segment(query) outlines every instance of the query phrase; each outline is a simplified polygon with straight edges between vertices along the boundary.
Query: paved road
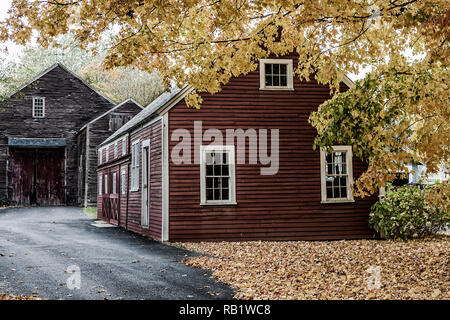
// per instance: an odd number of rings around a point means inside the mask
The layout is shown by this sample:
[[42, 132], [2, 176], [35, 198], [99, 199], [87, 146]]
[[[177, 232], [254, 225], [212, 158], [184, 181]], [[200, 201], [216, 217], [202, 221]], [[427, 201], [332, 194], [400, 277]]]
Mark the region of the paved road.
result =
[[[232, 289], [210, 278], [210, 272], [185, 266], [180, 261], [191, 253], [177, 248], [152, 241], [119, 228], [99, 228], [91, 225], [92, 221], [88, 219], [80, 208], [61, 207], [51, 208], [29, 208], [0, 210], [0, 292], [18, 294], [30, 294], [37, 291], [40, 297], [55, 299], [232, 299]], [[81, 289], [68, 289], [67, 282], [70, 276], [75, 280], [75, 274], [65, 272], [72, 264], [80, 268]], [[68, 281], [73, 285], [77, 285], [77, 281]]]

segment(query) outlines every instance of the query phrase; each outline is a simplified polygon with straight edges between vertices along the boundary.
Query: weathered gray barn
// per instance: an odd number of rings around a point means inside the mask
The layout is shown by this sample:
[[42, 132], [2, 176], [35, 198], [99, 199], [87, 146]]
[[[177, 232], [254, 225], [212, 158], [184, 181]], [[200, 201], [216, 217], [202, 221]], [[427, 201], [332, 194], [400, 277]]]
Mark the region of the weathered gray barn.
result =
[[142, 109], [140, 105], [130, 99], [118, 105], [100, 93], [64, 66], [58, 63], [49, 68], [12, 94], [8, 100], [0, 103], [0, 202], [25, 205], [56, 205], [69, 204], [92, 205], [96, 204], [97, 166], [97, 158], [96, 151], [97, 145]]

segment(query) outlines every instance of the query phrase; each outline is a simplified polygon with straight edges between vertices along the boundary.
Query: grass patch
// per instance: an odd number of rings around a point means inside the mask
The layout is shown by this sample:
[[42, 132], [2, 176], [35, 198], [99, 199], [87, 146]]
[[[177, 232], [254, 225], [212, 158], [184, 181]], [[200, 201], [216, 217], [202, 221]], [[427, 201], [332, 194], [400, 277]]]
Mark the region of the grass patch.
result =
[[84, 213], [91, 219], [97, 219], [97, 207], [86, 207], [88, 208], [84, 208]]

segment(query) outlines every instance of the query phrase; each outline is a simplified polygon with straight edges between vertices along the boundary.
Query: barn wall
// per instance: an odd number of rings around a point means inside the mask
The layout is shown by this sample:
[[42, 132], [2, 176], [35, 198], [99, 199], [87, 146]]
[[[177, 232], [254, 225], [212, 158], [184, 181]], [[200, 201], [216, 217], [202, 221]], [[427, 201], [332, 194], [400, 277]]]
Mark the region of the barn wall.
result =
[[[214, 95], [202, 94], [203, 103], [200, 109], [187, 108], [183, 100], [169, 111], [169, 138], [177, 128], [186, 128], [194, 138], [194, 121], [203, 121], [203, 131], [209, 128], [219, 128], [225, 137], [225, 129], [280, 129], [280, 166], [278, 174], [271, 176], [260, 175], [260, 165], [236, 165], [236, 188], [237, 206], [200, 206], [200, 166], [185, 164], [177, 165], [170, 161], [169, 170], [170, 191], [169, 196], [170, 224], [169, 241], [230, 240], [311, 240], [367, 238], [372, 236], [368, 226], [368, 217], [371, 205], [376, 201], [376, 197], [357, 200], [353, 203], [329, 204], [321, 204], [320, 163], [319, 151], [313, 151], [313, 143], [316, 132], [307, 121], [311, 113], [316, 110], [321, 103], [330, 98], [328, 87], [320, 85], [314, 81], [304, 82], [294, 79], [295, 91], [259, 91], [259, 70], [233, 80], [223, 87], [221, 92]], [[366, 165], [355, 158], [353, 162], [354, 177], [358, 176], [366, 169]], [[170, 140], [169, 155], [178, 142]], [[248, 140], [245, 149], [248, 151]]]
[[[110, 130], [109, 122], [111, 113], [119, 113], [125, 115], [133, 116], [143, 110], [133, 102], [127, 102], [110, 113], [107, 114], [98, 120], [89, 125], [89, 136], [90, 144], [89, 153], [88, 176], [89, 185], [88, 198], [88, 206], [95, 206], [97, 202], [97, 174], [98, 158], [97, 147], [108, 137], [114, 133], [114, 132]], [[119, 156], [121, 155], [122, 147], [122, 143], [120, 140], [119, 145]], [[111, 147], [109, 151], [110, 155], [114, 156], [113, 147]], [[113, 156], [108, 159], [113, 159]]]
[[[79, 204], [77, 197], [78, 190], [78, 166], [77, 133], [80, 128], [91, 119], [109, 110], [113, 105], [88, 87], [80, 80], [59, 66], [57, 66], [30, 85], [26, 87], [12, 97], [9, 102], [0, 105], [0, 119], [2, 136], [0, 144], [6, 143], [5, 137], [28, 138], [65, 138], [67, 143], [66, 176], [67, 185], [66, 190], [67, 204]], [[45, 97], [46, 115], [44, 119], [36, 119], [32, 117], [32, 96]], [[5, 179], [4, 165], [0, 163], [0, 199], [5, 197], [5, 191], [2, 183]], [[5, 148], [0, 146], [0, 162], [5, 158]]]
[[[7, 153], [8, 149], [6, 145], [7, 144], [7, 140], [0, 132], [0, 205], [8, 199], [7, 194], [7, 189], [8, 191], [7, 184]], [[0, 109], [0, 113], [2, 112]]]

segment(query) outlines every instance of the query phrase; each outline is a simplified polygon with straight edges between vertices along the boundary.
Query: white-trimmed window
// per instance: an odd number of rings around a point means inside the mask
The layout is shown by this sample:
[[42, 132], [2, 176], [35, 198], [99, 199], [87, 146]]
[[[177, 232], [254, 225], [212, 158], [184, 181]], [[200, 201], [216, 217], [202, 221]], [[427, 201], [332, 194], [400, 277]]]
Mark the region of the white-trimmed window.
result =
[[101, 197], [102, 193], [102, 175], [99, 175], [98, 182], [98, 193]]
[[43, 97], [33, 97], [33, 103], [32, 114], [33, 118], [44, 118], [45, 116], [45, 98]]
[[236, 204], [235, 185], [235, 151], [234, 146], [209, 146], [200, 146], [201, 158], [200, 168], [201, 180], [201, 205], [219, 205]]
[[114, 145], [114, 159], [118, 158], [118, 143], [117, 141]]
[[122, 156], [123, 156], [127, 153], [126, 150], [126, 139], [125, 136], [122, 140]]
[[260, 59], [260, 90], [294, 90], [293, 83], [293, 63], [292, 59]]
[[101, 165], [102, 163], [102, 149], [99, 149], [98, 152], [98, 164]]
[[321, 197], [323, 203], [348, 202], [354, 202], [351, 187], [353, 178], [352, 157], [352, 146], [334, 146], [332, 152], [326, 152], [326, 150], [321, 149], [320, 153], [321, 167]]
[[122, 170], [121, 175], [121, 191], [122, 195], [125, 195], [126, 193], [127, 185], [126, 174], [126, 170]]
[[108, 185], [108, 175], [105, 175], [104, 179], [105, 181], [104, 180], [105, 186], [105, 192], [103, 193], [108, 194], [109, 194]]
[[114, 172], [112, 178], [113, 179], [112, 184], [112, 194], [117, 194], [117, 173]]
[[131, 158], [131, 186], [130, 191], [138, 191], [139, 189], [139, 177], [140, 155], [140, 142], [141, 141], [137, 140], [132, 143], [131, 153], [132, 151]]
[[108, 145], [105, 149], [105, 163], [109, 162], [109, 147]]

